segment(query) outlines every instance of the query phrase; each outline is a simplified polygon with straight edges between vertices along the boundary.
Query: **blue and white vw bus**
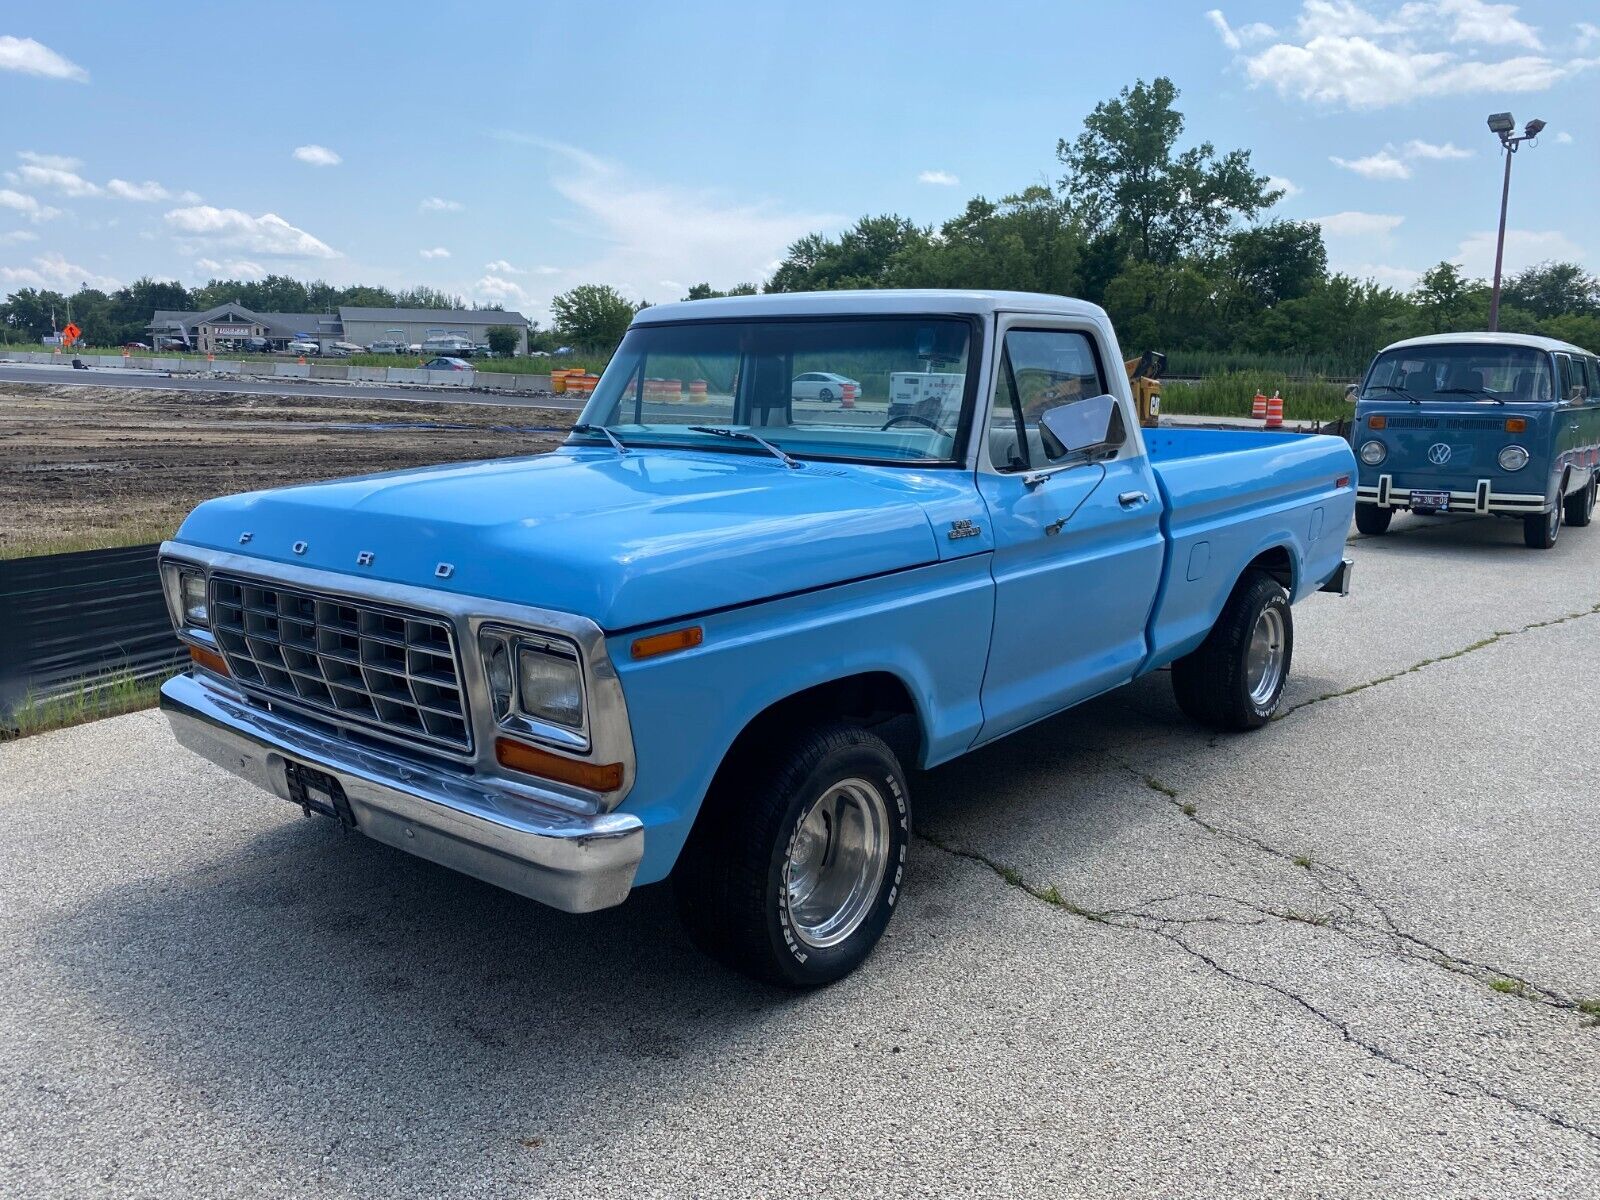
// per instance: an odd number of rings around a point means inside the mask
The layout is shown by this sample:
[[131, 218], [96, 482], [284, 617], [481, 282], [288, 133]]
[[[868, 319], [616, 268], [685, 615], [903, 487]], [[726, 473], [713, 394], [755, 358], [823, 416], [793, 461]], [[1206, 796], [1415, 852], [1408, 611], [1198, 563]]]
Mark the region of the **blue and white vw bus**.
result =
[[1592, 352], [1558, 340], [1528, 335], [1484, 332], [1435, 335], [1393, 343], [1375, 357], [1356, 396], [1353, 442], [1359, 462], [1357, 528], [1366, 535], [1384, 534], [1397, 508], [1425, 514], [1449, 512], [1519, 518], [1528, 547], [1547, 549], [1555, 544], [1562, 523], [1585, 527], [1593, 514], [1600, 475], [1600, 365]]

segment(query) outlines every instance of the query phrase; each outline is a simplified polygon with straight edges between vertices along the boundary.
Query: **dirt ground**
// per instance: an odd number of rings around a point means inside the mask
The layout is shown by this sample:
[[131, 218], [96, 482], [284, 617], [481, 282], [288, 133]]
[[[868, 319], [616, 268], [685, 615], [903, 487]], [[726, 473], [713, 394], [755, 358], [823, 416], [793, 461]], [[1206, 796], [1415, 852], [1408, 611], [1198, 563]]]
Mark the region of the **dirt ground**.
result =
[[160, 539], [197, 503], [215, 495], [418, 465], [542, 452], [557, 444], [574, 415], [559, 410], [352, 398], [345, 400], [50, 385], [0, 384], [0, 556]]

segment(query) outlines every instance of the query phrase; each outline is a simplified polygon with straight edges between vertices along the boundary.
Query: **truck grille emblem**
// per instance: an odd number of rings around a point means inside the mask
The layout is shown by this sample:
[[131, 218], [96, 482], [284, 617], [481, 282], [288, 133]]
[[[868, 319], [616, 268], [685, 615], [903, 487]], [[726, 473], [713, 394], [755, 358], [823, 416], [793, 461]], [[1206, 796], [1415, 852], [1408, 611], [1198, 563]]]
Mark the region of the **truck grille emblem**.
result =
[[454, 568], [452, 564], [445, 562], [440, 562], [436, 567], [435, 573], [436, 577], [443, 579], [450, 578], [454, 572]]
[[241, 533], [239, 537], [239, 544], [247, 544], [253, 539], [253, 533], [247, 531]]
[[1451, 446], [1441, 442], [1431, 445], [1426, 455], [1434, 465], [1443, 465], [1449, 462], [1452, 454]]
[[303, 540], [294, 542], [291, 550], [297, 555], [304, 555], [308, 547], [307, 543]]
[[370, 551], [362, 551], [358, 553], [356, 561], [358, 566], [371, 566], [374, 560], [374, 554]]

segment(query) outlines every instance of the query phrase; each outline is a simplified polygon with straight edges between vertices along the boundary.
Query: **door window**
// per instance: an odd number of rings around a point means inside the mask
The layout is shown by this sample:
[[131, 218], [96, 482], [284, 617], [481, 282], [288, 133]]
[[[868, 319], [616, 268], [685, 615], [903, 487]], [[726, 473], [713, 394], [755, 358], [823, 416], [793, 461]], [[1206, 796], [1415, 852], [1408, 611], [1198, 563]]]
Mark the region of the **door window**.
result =
[[[1013, 471], [1049, 465], [1054, 460], [1040, 434], [1039, 419], [1044, 412], [1108, 392], [1093, 341], [1086, 334], [1077, 331], [1012, 329], [1005, 334], [988, 434], [991, 461], [998, 470]], [[1119, 413], [1111, 435], [1119, 443], [1125, 436]]]

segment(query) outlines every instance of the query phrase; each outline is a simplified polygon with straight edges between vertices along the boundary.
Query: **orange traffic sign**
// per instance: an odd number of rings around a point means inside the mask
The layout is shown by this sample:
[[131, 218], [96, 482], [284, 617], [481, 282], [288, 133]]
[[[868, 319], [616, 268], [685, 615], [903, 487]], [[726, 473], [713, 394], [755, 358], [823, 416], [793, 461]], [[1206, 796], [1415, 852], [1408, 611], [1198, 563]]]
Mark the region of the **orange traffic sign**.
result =
[[81, 334], [80, 328], [74, 323], [69, 322], [65, 327], [62, 332], [65, 342], [69, 345], [76, 341]]

